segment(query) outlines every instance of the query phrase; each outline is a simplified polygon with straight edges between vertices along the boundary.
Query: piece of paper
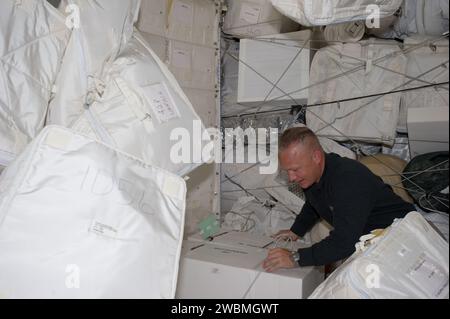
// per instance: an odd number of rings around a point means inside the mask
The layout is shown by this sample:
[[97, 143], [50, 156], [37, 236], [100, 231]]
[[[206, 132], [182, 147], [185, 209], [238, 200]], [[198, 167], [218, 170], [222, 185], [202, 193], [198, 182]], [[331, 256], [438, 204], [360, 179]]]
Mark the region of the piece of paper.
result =
[[180, 117], [179, 112], [171, 96], [169, 91], [164, 83], [158, 83], [144, 88], [145, 95], [151, 107], [151, 110], [161, 124], [170, 120]]
[[248, 3], [243, 2], [241, 6], [240, 16], [240, 20], [242, 20], [249, 24], [256, 24], [259, 22], [259, 18], [261, 13], [261, 7], [257, 5], [253, 5], [249, 3]]

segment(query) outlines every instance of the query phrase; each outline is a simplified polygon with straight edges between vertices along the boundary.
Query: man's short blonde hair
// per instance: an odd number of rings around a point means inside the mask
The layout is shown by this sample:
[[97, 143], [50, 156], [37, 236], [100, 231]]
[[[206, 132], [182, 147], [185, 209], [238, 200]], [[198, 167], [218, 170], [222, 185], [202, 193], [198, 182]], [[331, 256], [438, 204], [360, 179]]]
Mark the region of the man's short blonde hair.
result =
[[278, 146], [280, 152], [286, 149], [293, 144], [300, 144], [304, 145], [313, 150], [319, 149], [319, 150], [323, 151], [323, 150], [317, 137], [313, 131], [306, 127], [295, 127], [287, 130], [281, 135]]

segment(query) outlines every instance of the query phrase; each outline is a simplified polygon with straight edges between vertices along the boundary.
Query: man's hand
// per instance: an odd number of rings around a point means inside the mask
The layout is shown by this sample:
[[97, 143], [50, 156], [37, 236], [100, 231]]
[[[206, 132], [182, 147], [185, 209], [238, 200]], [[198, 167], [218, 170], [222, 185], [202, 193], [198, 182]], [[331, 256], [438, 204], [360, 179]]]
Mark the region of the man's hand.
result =
[[295, 241], [300, 238], [299, 237], [299, 236], [294, 233], [290, 230], [281, 230], [276, 234], [272, 236], [274, 238], [278, 240], [286, 240], [291, 239], [289, 240]]
[[263, 268], [268, 272], [272, 272], [277, 270], [281, 268], [286, 268], [286, 269], [298, 267], [298, 264], [294, 260], [290, 251], [280, 248], [270, 249], [267, 258], [263, 262]]

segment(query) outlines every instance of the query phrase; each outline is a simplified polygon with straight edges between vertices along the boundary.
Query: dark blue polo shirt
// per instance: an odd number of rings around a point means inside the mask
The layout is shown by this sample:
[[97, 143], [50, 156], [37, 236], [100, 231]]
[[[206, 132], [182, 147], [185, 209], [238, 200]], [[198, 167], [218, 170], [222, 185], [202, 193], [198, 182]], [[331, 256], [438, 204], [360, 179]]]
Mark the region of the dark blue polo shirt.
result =
[[416, 210], [413, 205], [406, 202], [393, 192], [391, 187], [383, 182], [381, 178], [375, 175], [364, 165], [354, 160], [343, 158], [335, 153], [326, 154], [325, 163], [325, 168], [320, 181], [304, 191], [306, 196], [306, 202], [291, 228], [293, 232], [301, 237], [308, 231], [322, 218], [332, 225], [333, 229], [328, 237], [309, 248], [299, 250], [300, 257], [299, 262], [300, 266], [325, 265], [350, 256], [355, 250], [355, 245], [361, 236], [375, 229], [382, 229], [390, 226], [395, 218], [403, 218], [408, 212]]

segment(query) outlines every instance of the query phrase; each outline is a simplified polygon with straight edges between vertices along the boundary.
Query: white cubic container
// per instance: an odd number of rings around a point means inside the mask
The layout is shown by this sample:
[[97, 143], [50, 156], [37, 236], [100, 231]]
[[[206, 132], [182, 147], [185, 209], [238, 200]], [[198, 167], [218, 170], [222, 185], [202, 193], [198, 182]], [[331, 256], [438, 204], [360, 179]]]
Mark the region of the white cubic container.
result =
[[247, 233], [229, 232], [210, 241], [206, 242], [195, 236], [189, 241], [184, 241], [176, 296], [180, 298], [209, 298], [218, 299], [265, 298], [276, 299], [280, 298], [287, 299], [307, 298], [312, 292], [323, 280], [324, 276], [322, 267], [302, 267], [291, 269], [282, 269], [272, 273], [265, 272], [262, 267], [262, 262], [267, 256], [267, 247], [272, 241], [267, 237]]
[[301, 31], [291, 33], [274, 35], [252, 40], [248, 39], [241, 40], [239, 59], [238, 102], [244, 104], [251, 106], [271, 101], [269, 104], [278, 106], [295, 105], [305, 103], [308, 97], [308, 89], [304, 89], [309, 85], [310, 55], [309, 42], [311, 31]]
[[409, 140], [411, 157], [426, 153], [440, 151], [449, 151], [449, 106], [445, 107], [436, 107], [414, 108], [408, 109], [407, 123]]

